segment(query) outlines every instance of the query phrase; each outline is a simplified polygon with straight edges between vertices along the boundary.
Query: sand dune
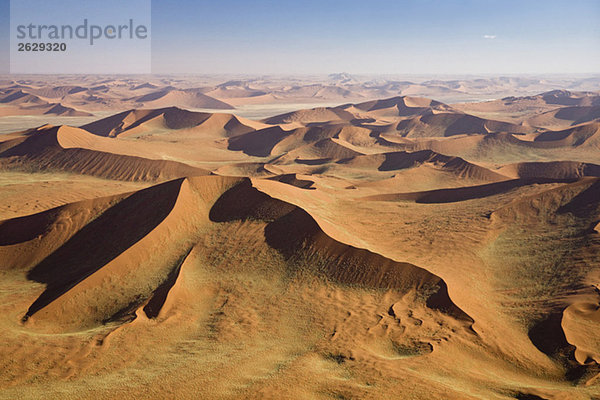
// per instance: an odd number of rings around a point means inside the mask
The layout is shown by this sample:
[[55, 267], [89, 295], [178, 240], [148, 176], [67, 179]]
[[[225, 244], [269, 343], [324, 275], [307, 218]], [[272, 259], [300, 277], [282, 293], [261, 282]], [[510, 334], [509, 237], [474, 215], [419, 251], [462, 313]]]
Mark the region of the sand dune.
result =
[[600, 104], [600, 95], [596, 92], [574, 92], [566, 90], [554, 90], [534, 95], [518, 97], [516, 96], [509, 96], [501, 99], [488, 101], [479, 103], [463, 103], [457, 106], [463, 109], [482, 111], [489, 111], [510, 112], [526, 110], [530, 112], [535, 112], [548, 107], [554, 108], [557, 106], [567, 106], [588, 107]]
[[271, 117], [263, 120], [264, 123], [271, 124], [280, 124], [299, 123], [303, 124], [318, 123], [334, 123], [347, 122], [355, 118], [354, 114], [335, 108], [326, 108], [322, 107], [320, 108], [316, 108], [309, 110], [302, 110]]
[[233, 136], [254, 131], [256, 127], [264, 127], [265, 125], [228, 114], [215, 114], [189, 111], [175, 107], [162, 108], [164, 109], [146, 110], [132, 110], [117, 114], [85, 125], [81, 128], [98, 135], [111, 137], [122, 136], [131, 136], [150, 133], [165, 130], [190, 130], [199, 135], [209, 135], [219, 137]]
[[[276, 161], [278, 164], [285, 161], [295, 159], [301, 159], [305, 161], [310, 160], [337, 160], [355, 157], [364, 154], [346, 145], [345, 143], [332, 138], [327, 138], [308, 144], [287, 152], [284, 158], [282, 158]], [[277, 146], [274, 150], [278, 150]]]
[[554, 129], [558, 128], [559, 129], [600, 119], [600, 106], [583, 106], [581, 107], [565, 107], [543, 113], [530, 118], [526, 122], [530, 125]]
[[436, 165], [441, 169], [452, 173], [462, 178], [489, 181], [498, 181], [508, 179], [503, 175], [470, 163], [458, 157], [452, 157], [439, 154], [429, 150], [423, 150], [415, 152], [396, 152], [373, 155], [364, 155], [341, 161], [341, 163], [351, 166], [359, 166], [363, 168], [376, 168], [380, 171], [391, 171], [412, 168], [426, 163]]
[[244, 162], [238, 163], [230, 164], [220, 167], [212, 172], [215, 174], [225, 176], [248, 177], [252, 177], [271, 176], [272, 174], [265, 167], [265, 162]]
[[535, 138], [536, 142], [553, 144], [561, 146], [565, 146], [598, 148], [600, 135], [600, 122], [592, 122], [587, 124], [583, 124], [575, 127], [559, 131], [546, 132], [539, 135]]
[[311, 186], [313, 186], [315, 182], [308, 179], [303, 179], [296, 174], [284, 174], [280, 175], [277, 175], [266, 179], [273, 180], [291, 185], [297, 187], [305, 189], [315, 189]]
[[447, 189], [441, 189], [419, 192], [404, 193], [386, 194], [370, 196], [362, 198], [362, 200], [377, 201], [414, 201], [418, 203], [450, 203], [482, 198], [508, 192], [509, 191], [519, 187], [535, 184], [544, 184], [556, 182], [567, 182], [570, 180], [562, 179], [534, 178], [528, 179], [520, 179], [503, 181], [501, 182], [468, 187]]
[[204, 93], [209, 96], [214, 97], [219, 99], [240, 98], [249, 98], [263, 96], [267, 94], [267, 92], [259, 89], [254, 89], [249, 85], [242, 81], [228, 81], [218, 85], [213, 89]]
[[231, 105], [206, 95], [199, 90], [191, 89], [184, 90], [166, 89], [157, 91], [132, 99], [137, 103], [141, 104], [145, 107], [150, 108], [157, 108], [175, 106], [175, 107], [194, 108], [230, 109], [234, 109]]
[[326, 235], [311, 216], [300, 208], [287, 206], [254, 189], [249, 189], [249, 182], [246, 181], [224, 193], [215, 204], [211, 210], [210, 216], [212, 220], [221, 222], [236, 219], [256, 218], [272, 220], [265, 228], [265, 240], [272, 246], [281, 252], [288, 259], [299, 259], [306, 265], [318, 272], [323, 272], [329, 277], [341, 282], [373, 287], [392, 288], [405, 291], [415, 289], [419, 290], [432, 285], [437, 289], [428, 300], [429, 306], [445, 311], [457, 318], [473, 322], [466, 314], [452, 303], [448, 296], [445, 283], [428, 272], [413, 265], [394, 261], [366, 250], [354, 248], [339, 242]]
[[228, 149], [235, 151], [242, 151], [247, 154], [260, 157], [265, 157], [272, 155], [273, 147], [291, 134], [278, 126], [272, 127], [238, 136], [229, 139], [229, 144]]
[[540, 96], [542, 100], [549, 104], [554, 104], [566, 106], [581, 106], [586, 107], [591, 106], [600, 105], [600, 97], [598, 93], [590, 92], [573, 92], [566, 90], [554, 90], [541, 94]]
[[331, 124], [350, 123], [355, 124], [366, 124], [376, 122], [380, 119], [405, 117], [419, 115], [435, 110], [436, 112], [449, 111], [453, 109], [451, 107], [431, 99], [401, 96], [403, 97], [395, 97], [383, 100], [377, 100], [354, 104], [347, 104], [335, 107], [323, 107], [306, 110], [301, 110], [272, 117], [264, 120], [263, 122], [273, 124], [300, 123], [305, 125], [330, 123]]
[[49, 114], [65, 116], [91, 116], [92, 114], [74, 109], [66, 106], [60, 103], [53, 102], [49, 102], [36, 95], [25, 92], [22, 89], [10, 91], [5, 95], [0, 94], [0, 103], [2, 106], [0, 109], [0, 116], [19, 115], [36, 115]]
[[149, 82], [145, 82], [134, 86], [133, 88], [132, 86], [132, 90], [149, 89], [156, 89], [160, 86], [158, 86]]
[[437, 101], [431, 99], [405, 96], [400, 97], [395, 97], [383, 100], [378, 100], [356, 104], [351, 107], [366, 112], [370, 115], [381, 117], [390, 116], [397, 116], [402, 117], [420, 115], [428, 111], [436, 110], [437, 111], [446, 111], [451, 110], [451, 107]]
[[0, 103], [17, 105], [18, 104], [38, 104], [36, 105], [46, 104], [46, 102], [39, 97], [25, 92], [19, 89], [20, 90], [12, 90], [5, 94], [0, 98]]
[[[177, 213], [179, 187], [182, 181], [175, 181], [124, 198], [105, 200], [110, 206], [98, 215], [87, 215], [93, 218], [93, 222], [87, 222], [82, 230], [73, 230], [64, 242], [29, 272], [28, 277], [46, 284], [46, 290], [30, 307], [24, 317], [36, 325], [50, 325], [49, 330], [57, 321], [59, 329], [83, 328], [108, 320], [133, 301], [134, 297], [140, 295], [136, 291], [147, 285], [142, 278], [151, 279], [161, 273], [160, 266], [152, 264], [152, 254], [146, 251], [156, 248], [159, 243], [160, 235], [164, 235], [173, 213]], [[118, 216], [132, 223], [130, 233], [127, 237], [99, 239], [85, 253], [75, 250], [108, 227], [105, 224], [111, 224], [112, 216]], [[104, 276], [121, 276], [124, 280], [128, 274], [133, 278], [107, 296], [98, 297], [98, 291], [106, 292], [107, 287], [102, 284]], [[144, 204], [153, 204], [146, 213], [141, 213], [139, 209]], [[81, 208], [85, 204], [75, 204], [75, 209], [78, 214], [85, 214]], [[65, 272], [57, 276], [56, 268], [61, 265]], [[141, 263], [146, 265], [145, 269], [134, 268]], [[96, 309], [95, 313], [89, 311], [92, 307]], [[144, 245], [150, 246], [143, 251]], [[71, 214], [67, 210], [67, 219]]]
[[62, 98], [68, 95], [79, 93], [88, 90], [84, 87], [75, 85], [67, 85], [65, 86], [44, 87], [34, 88], [29, 88], [23, 89], [28, 93], [44, 98], [53, 99], [57, 99]]
[[600, 322], [599, 304], [596, 298], [589, 302], [582, 302], [576, 303], [566, 308], [563, 313], [561, 324], [565, 334], [566, 340], [576, 348], [574, 355], [577, 362], [583, 365], [593, 362], [600, 363], [600, 355], [597, 351], [599, 345], [597, 342], [597, 337], [594, 332], [598, 329]]
[[597, 206], [595, 198], [600, 189], [600, 181], [595, 177], [589, 177], [581, 179], [558, 179], [538, 178], [520, 179], [515, 181], [529, 181], [527, 180], [566, 182], [566, 184], [551, 187], [540, 192], [529, 196], [523, 196], [511, 202], [505, 206], [493, 212], [489, 218], [496, 219], [514, 220], [516, 219], [533, 220], [541, 215], [552, 215], [552, 212], [559, 214], [563, 214], [570, 213], [574, 216], [586, 219], [593, 218], [596, 211], [594, 210]]
[[535, 129], [514, 124], [498, 121], [484, 119], [467, 114], [457, 113], [444, 113], [434, 114], [430, 113], [416, 118], [400, 121], [395, 128], [396, 133], [405, 137], [444, 137], [463, 134], [486, 134], [492, 132], [526, 133], [533, 132]]
[[59, 103], [52, 103], [47, 106], [51, 107], [43, 114], [51, 114], [65, 116], [91, 116], [92, 114], [85, 112], [79, 111], [69, 107], [65, 107], [65, 106]]
[[551, 162], [533, 162], [513, 164], [504, 166], [497, 171], [506, 176], [522, 178], [539, 178], [562, 179], [575, 179], [588, 176], [593, 177], [600, 177], [600, 165], [569, 161], [555, 161]]
[[48, 103], [50, 104], [45, 104], [23, 107], [7, 106], [0, 108], [0, 117], [5, 116], [15, 116], [50, 115], [74, 117], [81, 117], [92, 116], [92, 114], [74, 109], [75, 108], [67, 107], [59, 103]]
[[[46, 284], [46, 289], [31, 305], [23, 317], [26, 323], [40, 329], [59, 330], [84, 329], [110, 321], [128, 321], [135, 318], [136, 310], [142, 307], [149, 318], [157, 317], [168, 295], [168, 286], [173, 286], [180, 269], [193, 245], [192, 232], [199, 227], [212, 223], [226, 223], [248, 219], [264, 221], [264, 240], [288, 260], [289, 268], [310, 265], [310, 270], [317, 274], [322, 273], [336, 281], [370, 287], [384, 287], [407, 292], [415, 289], [429, 293], [427, 303], [430, 307], [444, 311], [459, 319], [473, 322], [448, 297], [445, 283], [426, 271], [411, 264], [393, 261], [371, 252], [343, 244], [326, 235], [311, 216], [301, 209], [270, 197], [254, 189], [249, 181], [217, 177], [172, 181], [131, 194], [68, 205], [39, 214], [0, 223], [0, 231], [6, 268], [28, 270], [28, 278]], [[107, 230], [116, 217], [132, 229], [114, 232], [110, 237], [96, 235]], [[26, 261], [19, 255], [33, 247], [37, 248], [37, 259]], [[15, 226], [20, 227], [17, 235], [9, 234]], [[116, 287], [111, 277], [120, 276], [119, 283]], [[191, 209], [197, 209], [198, 213], [189, 219]], [[65, 219], [71, 222], [67, 227], [59, 225]], [[157, 250], [163, 256], [160, 262], [156, 258]], [[100, 238], [91, 245], [92, 238]], [[163, 241], [167, 234], [170, 241]]]
[[457, 135], [446, 137], [405, 138], [395, 134], [393, 130], [380, 133], [380, 139], [389, 143], [388, 146], [395, 150], [409, 151], [430, 150], [443, 154], [457, 156], [482, 165], [490, 165], [496, 168], [502, 165], [527, 161], [546, 161], [579, 160], [583, 162], [594, 164], [600, 163], [597, 151], [598, 147], [596, 123], [585, 124], [562, 131], [548, 131], [530, 134], [490, 133], [483, 135]]
[[2, 143], [0, 158], [0, 164], [3, 168], [12, 169], [21, 169], [41, 171], [68, 171], [111, 179], [133, 181], [145, 180], [152, 181], [171, 179], [182, 176], [207, 174], [208, 172], [185, 164], [167, 160], [153, 160], [139, 157], [116, 154], [74, 147], [70, 148], [64, 147], [61, 143], [68, 145], [79, 142], [77, 128], [61, 127], [44, 127], [28, 134], [25, 138], [19, 138]]
[[553, 130], [566, 128], [570, 126], [598, 119], [598, 106], [600, 102], [600, 95], [596, 92], [571, 92], [563, 90], [555, 90], [532, 96], [517, 97], [513, 96], [491, 101], [456, 104], [452, 106], [462, 111], [483, 118], [496, 119], [501, 121], [528, 125]]
[[[351, 142], [358, 144], [362, 143], [359, 137], [369, 138], [371, 131], [364, 129], [357, 129], [349, 131], [347, 127], [334, 125], [322, 127], [304, 127], [290, 130], [286, 130], [279, 126], [270, 127], [234, 137], [228, 139], [228, 150], [241, 151], [249, 155], [260, 157], [276, 156], [281, 158], [277, 162], [292, 161], [297, 158], [302, 159], [341, 159], [363, 154]], [[366, 141], [372, 143], [372, 139]]]

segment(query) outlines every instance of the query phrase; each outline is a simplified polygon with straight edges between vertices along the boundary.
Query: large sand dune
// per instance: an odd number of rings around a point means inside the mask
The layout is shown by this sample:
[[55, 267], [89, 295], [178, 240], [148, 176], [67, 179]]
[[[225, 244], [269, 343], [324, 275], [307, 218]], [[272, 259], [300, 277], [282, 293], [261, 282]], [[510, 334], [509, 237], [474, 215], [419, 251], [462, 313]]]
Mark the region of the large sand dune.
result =
[[224, 136], [233, 136], [253, 131], [255, 127], [263, 127], [263, 124], [241, 118], [228, 114], [215, 114], [189, 111], [175, 107], [170, 107], [165, 109], [147, 110], [132, 110], [117, 114], [82, 126], [82, 128], [92, 133], [102, 136], [115, 137], [121, 135], [126, 136], [148, 134], [155, 131], [174, 130], [192, 130], [199, 135], [213, 135], [217, 132]]
[[148, 180], [152, 181], [170, 179], [180, 176], [208, 174], [207, 172], [181, 163], [168, 160], [157, 160], [127, 155], [116, 154], [108, 152], [79, 147], [86, 139], [77, 128], [63, 127], [44, 127], [27, 134], [24, 138], [18, 138], [1, 143], [0, 164], [5, 169], [14, 169], [25, 168], [31, 171], [65, 171], [117, 180]]
[[[315, 220], [304, 210], [271, 197], [253, 188], [249, 180], [213, 177], [172, 181], [134, 193], [71, 204], [27, 217], [1, 222], [0, 227], [6, 271], [25, 270], [29, 279], [46, 284], [46, 289], [29, 307], [22, 319], [28, 327], [49, 331], [65, 331], [87, 329], [111, 322], [125, 323], [135, 318], [141, 308], [148, 317], [155, 318], [171, 294], [164, 294], [176, 283], [179, 270], [200, 237], [198, 232], [207, 232], [213, 224], [233, 224], [251, 220], [255, 226], [252, 233], [242, 229], [238, 235], [253, 234], [255, 240], [265, 240], [265, 245], [280, 253], [285, 262], [288, 274], [308, 273], [338, 282], [366, 287], [394, 289], [400, 293], [423, 292], [426, 306], [445, 312], [452, 318], [469, 322], [473, 321], [449, 299], [445, 282], [427, 271], [409, 263], [397, 262], [363, 249], [358, 249], [335, 240], [323, 232]], [[105, 236], [116, 219], [128, 228]], [[25, 260], [23, 254], [29, 253], [32, 248], [36, 248], [35, 257]], [[241, 241], [235, 237], [229, 237], [230, 241]], [[256, 229], [262, 225], [264, 232]]]
[[134, 102], [142, 104], [146, 107], [150, 107], [157, 108], [161, 107], [174, 106], [192, 108], [232, 109], [233, 107], [226, 103], [210, 97], [197, 90], [182, 90], [164, 89], [166, 90], [153, 92], [133, 99]]

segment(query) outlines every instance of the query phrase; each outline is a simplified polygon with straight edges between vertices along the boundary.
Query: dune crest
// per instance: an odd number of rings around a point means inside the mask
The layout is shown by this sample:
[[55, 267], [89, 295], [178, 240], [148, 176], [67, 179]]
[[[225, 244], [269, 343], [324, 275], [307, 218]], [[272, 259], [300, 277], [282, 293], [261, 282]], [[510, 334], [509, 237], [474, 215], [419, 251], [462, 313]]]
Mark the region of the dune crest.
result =
[[19, 169], [23, 168], [49, 172], [53, 170], [74, 172], [118, 180], [135, 181], [154, 181], [170, 179], [180, 176], [209, 174], [208, 172], [185, 164], [168, 160], [153, 160], [140, 157], [117, 154], [77, 147], [74, 147], [86, 143], [85, 130], [83, 135], [77, 128], [63, 127], [44, 127], [40, 129], [29, 133], [23, 138], [19, 138], [2, 143], [0, 155], [0, 166], [9, 169]]
[[214, 135], [214, 131], [222, 131], [222, 136], [232, 136], [250, 132], [256, 127], [261, 127], [265, 125], [228, 114], [215, 114], [190, 111], [176, 107], [157, 109], [146, 109], [126, 111], [85, 125], [80, 128], [100, 136], [116, 137], [121, 136], [129, 136], [152, 133], [153, 131], [170, 130], [179, 130], [192, 129], [198, 134], [204, 134], [209, 133]]

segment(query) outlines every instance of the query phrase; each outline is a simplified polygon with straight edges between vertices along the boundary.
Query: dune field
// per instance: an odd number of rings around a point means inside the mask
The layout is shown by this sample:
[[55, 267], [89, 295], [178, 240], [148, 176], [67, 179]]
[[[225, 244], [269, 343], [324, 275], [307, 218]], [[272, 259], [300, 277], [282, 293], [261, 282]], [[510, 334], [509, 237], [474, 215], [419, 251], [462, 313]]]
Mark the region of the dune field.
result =
[[[103, 79], [68, 79], [46, 86], [34, 78], [0, 82], [0, 117], [31, 117], [35, 122], [0, 137], [0, 399], [122, 399], [126, 398], [279, 399], [600, 399], [600, 92], [580, 88], [577, 81], [558, 91], [552, 83], [515, 78], [491, 79], [479, 86], [470, 80], [367, 83], [339, 73], [320, 82], [234, 81], [229, 82]], [[253, 111], [276, 104], [285, 112], [260, 117], [236, 112], [250, 105]], [[47, 117], [82, 117], [82, 124], [64, 125], [43, 120]]]

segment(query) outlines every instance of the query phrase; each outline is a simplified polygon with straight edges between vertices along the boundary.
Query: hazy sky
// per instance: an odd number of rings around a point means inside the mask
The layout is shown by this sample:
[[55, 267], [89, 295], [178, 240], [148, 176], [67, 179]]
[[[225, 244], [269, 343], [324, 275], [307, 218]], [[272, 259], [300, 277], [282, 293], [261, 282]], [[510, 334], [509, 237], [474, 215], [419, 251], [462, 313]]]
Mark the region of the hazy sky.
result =
[[[152, 4], [152, 66], [155, 73], [183, 72], [202, 73], [329, 73], [333, 72], [402, 74], [600, 73], [600, 0], [408, 0], [404, 1], [362, 0], [331, 1], [241, 0], [184, 1], [154, 0]], [[8, 47], [8, 0], [0, 0], [0, 46]], [[5, 51], [2, 56], [4, 63], [7, 56]]]

